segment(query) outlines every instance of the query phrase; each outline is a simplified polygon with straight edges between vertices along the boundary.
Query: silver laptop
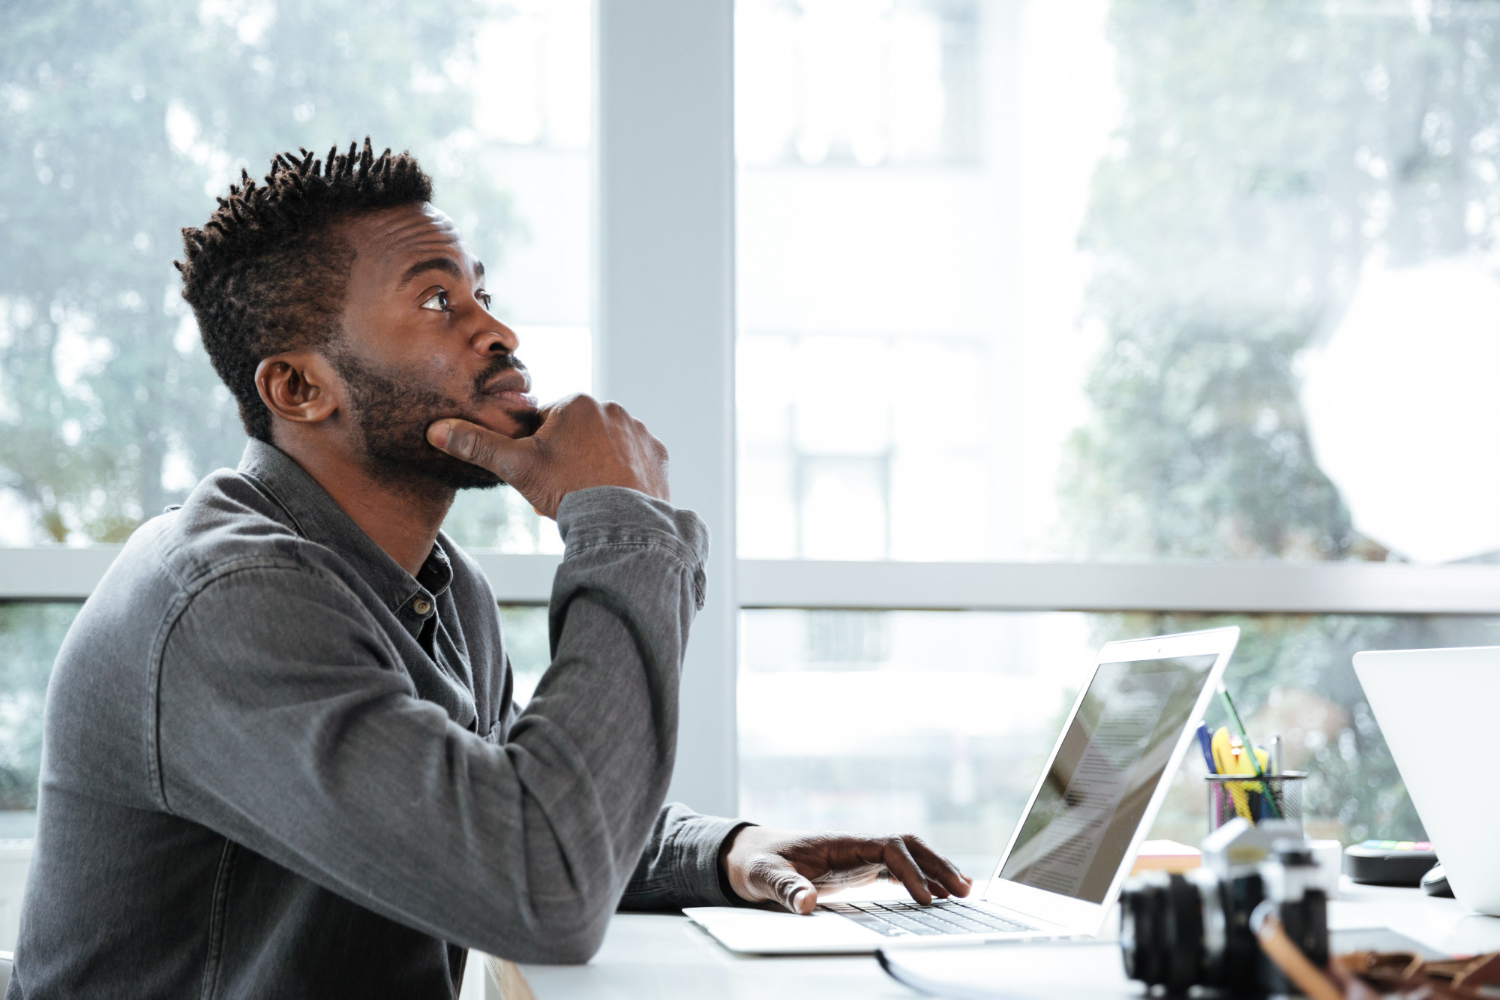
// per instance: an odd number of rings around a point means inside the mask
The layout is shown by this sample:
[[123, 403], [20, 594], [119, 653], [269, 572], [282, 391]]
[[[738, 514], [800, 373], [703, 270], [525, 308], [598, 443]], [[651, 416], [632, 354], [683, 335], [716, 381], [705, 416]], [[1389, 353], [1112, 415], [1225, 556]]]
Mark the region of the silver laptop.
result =
[[1500, 917], [1500, 852], [1495, 849], [1500, 827], [1500, 801], [1488, 787], [1488, 762], [1494, 750], [1496, 706], [1500, 704], [1500, 646], [1443, 649], [1359, 652], [1353, 658], [1356, 675], [1457, 900], [1469, 909]]
[[984, 941], [1096, 937], [1153, 819], [1238, 640], [1239, 628], [1228, 628], [1110, 643], [1101, 648], [1014, 833], [982, 895], [919, 906], [909, 898], [824, 904], [809, 916], [751, 908], [709, 907], [687, 909], [683, 912], [731, 950], [755, 954], [860, 953], [898, 945], [974, 944]]

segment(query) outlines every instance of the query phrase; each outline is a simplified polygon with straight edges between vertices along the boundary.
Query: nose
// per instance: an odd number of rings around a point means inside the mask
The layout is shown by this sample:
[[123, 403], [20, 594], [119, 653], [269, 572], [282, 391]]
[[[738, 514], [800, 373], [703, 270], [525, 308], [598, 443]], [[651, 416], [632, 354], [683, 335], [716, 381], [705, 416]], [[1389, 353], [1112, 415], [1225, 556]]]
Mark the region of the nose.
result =
[[492, 326], [475, 333], [471, 338], [471, 347], [479, 354], [486, 355], [514, 353], [519, 345], [518, 337], [510, 328], [500, 322], [494, 322]]

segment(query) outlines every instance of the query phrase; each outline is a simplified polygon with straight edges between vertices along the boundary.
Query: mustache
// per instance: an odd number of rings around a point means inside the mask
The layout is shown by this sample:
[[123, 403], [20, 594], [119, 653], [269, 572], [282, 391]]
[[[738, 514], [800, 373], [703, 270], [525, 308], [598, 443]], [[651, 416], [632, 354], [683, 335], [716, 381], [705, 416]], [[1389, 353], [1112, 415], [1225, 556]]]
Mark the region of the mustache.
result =
[[475, 396], [482, 396], [485, 388], [491, 380], [501, 373], [512, 369], [520, 371], [528, 371], [526, 365], [513, 354], [507, 353], [495, 357], [475, 378], [474, 387]]
[[[511, 369], [527, 371], [526, 365], [512, 354], [503, 354], [494, 358], [476, 378], [474, 392], [476, 397], [483, 396], [485, 388], [491, 380], [504, 371]], [[515, 414], [522, 427], [519, 437], [527, 437], [537, 432], [542, 422], [542, 416], [537, 410]]]

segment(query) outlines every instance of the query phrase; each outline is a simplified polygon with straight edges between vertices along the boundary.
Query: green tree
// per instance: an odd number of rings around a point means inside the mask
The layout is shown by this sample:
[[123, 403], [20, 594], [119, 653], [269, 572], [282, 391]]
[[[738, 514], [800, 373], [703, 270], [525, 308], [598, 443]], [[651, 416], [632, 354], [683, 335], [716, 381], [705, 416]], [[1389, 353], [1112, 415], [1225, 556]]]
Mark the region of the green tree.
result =
[[[1097, 168], [1080, 244], [1095, 256], [1087, 307], [1107, 334], [1087, 385], [1093, 418], [1070, 439], [1070, 468], [1060, 489], [1078, 552], [1095, 558], [1203, 558], [1386, 559], [1386, 550], [1355, 532], [1339, 493], [1314, 462], [1298, 400], [1298, 356], [1336, 325], [1367, 257], [1376, 252], [1397, 263], [1492, 250], [1500, 199], [1500, 4], [1485, 0], [1436, 2], [1428, 15], [1370, 0], [1329, 7], [1284, 0], [1115, 0], [1108, 20], [1126, 112], [1109, 154]], [[1247, 630], [1230, 679], [1246, 713], [1271, 720], [1279, 703], [1302, 703], [1339, 716], [1338, 727], [1311, 740], [1309, 808], [1355, 837], [1381, 832], [1410, 834], [1420, 827], [1349, 665], [1356, 649], [1496, 641], [1491, 623], [1361, 617], [1192, 618], [1195, 626], [1238, 620]], [[1181, 616], [1101, 620], [1103, 635], [1180, 627]]]
[[70, 603], [0, 604], [0, 810], [27, 810], [36, 808], [37, 782], [41, 753], [44, 693], [57, 650], [79, 607]]
[[261, 0], [63, 0], [46, 4], [0, 1], [0, 330], [0, 489], [9, 489], [33, 510], [40, 536], [56, 540], [121, 541], [142, 520], [181, 498], [206, 471], [236, 463], [244, 440], [232, 402], [206, 362], [171, 263], [180, 251], [179, 227], [200, 224], [241, 167], [262, 175], [273, 152], [306, 146], [319, 152], [369, 134], [377, 144], [415, 151], [437, 180], [438, 197], [489, 260], [497, 259], [514, 229], [509, 199], [488, 180], [473, 133], [470, 93], [465, 86], [476, 27], [488, 8], [481, 0], [412, 4], [388, 0], [325, 0], [299, 4]]

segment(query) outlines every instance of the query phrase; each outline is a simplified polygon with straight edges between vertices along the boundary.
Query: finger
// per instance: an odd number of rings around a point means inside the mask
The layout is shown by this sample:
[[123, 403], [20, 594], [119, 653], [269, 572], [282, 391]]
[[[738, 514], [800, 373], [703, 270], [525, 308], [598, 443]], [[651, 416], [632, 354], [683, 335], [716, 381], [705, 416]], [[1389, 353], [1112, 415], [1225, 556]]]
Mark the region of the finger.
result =
[[932, 902], [933, 896], [927, 887], [927, 879], [920, 867], [912, 857], [902, 837], [891, 837], [886, 842], [883, 852], [883, 860], [892, 873], [899, 879], [915, 901], [924, 906]]
[[580, 395], [574, 394], [541, 406], [535, 412], [536, 426], [533, 431], [534, 435], [545, 427], [550, 433], [560, 421], [562, 411]]
[[919, 838], [913, 835], [907, 835], [902, 838], [910, 852], [930, 881], [936, 882], [946, 890], [943, 895], [967, 896], [972, 886], [972, 879], [965, 876], [946, 858], [934, 851]]
[[426, 437], [432, 446], [452, 456], [487, 469], [508, 480], [516, 473], [519, 456], [525, 452], [515, 440], [462, 419], [448, 418], [434, 423], [428, 427]]
[[776, 900], [793, 913], [810, 914], [816, 906], [817, 891], [810, 881], [796, 870], [789, 861], [779, 855], [767, 854], [751, 866], [751, 881], [758, 884], [766, 895]]

